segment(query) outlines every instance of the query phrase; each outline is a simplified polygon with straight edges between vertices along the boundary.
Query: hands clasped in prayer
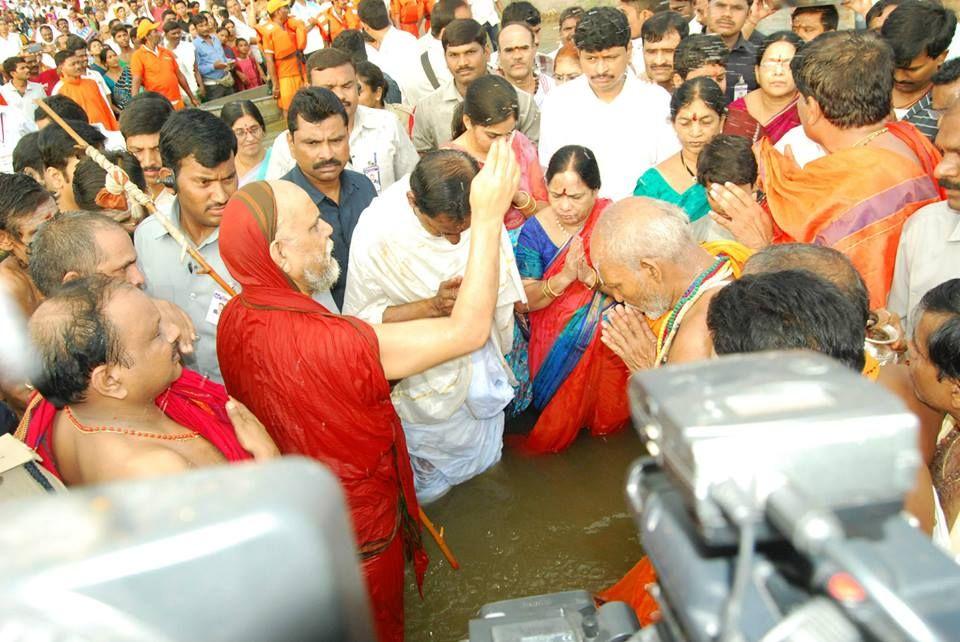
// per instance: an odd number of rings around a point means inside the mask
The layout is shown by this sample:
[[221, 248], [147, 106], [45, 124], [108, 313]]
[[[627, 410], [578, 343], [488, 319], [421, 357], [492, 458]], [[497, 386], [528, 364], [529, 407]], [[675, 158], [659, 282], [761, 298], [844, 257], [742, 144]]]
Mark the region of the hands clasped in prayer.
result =
[[616, 305], [606, 312], [602, 325], [601, 341], [622, 359], [631, 372], [635, 372], [653, 367], [657, 350], [657, 339], [650, 327], [646, 316], [635, 308], [625, 305]]

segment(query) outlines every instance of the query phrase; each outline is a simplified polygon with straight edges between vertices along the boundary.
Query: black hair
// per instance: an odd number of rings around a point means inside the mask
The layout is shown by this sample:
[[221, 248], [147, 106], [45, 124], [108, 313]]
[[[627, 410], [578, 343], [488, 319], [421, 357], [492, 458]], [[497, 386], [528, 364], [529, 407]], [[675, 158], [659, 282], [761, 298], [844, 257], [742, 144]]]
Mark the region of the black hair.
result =
[[[96, 203], [97, 195], [105, 185], [106, 179], [106, 171], [90, 158], [82, 158], [74, 169], [72, 180], [72, 185], [75, 202], [82, 209], [92, 211], [98, 211], [106, 209]], [[141, 166], [137, 158], [127, 151], [109, 151], [104, 153], [105, 157], [123, 170], [132, 182], [143, 191], [147, 190], [146, 180]]]
[[697, 181], [706, 188], [715, 183], [721, 185], [728, 182], [738, 185], [755, 185], [758, 175], [758, 165], [749, 140], [745, 137], [725, 134], [718, 134], [703, 147], [697, 159]]
[[228, 127], [232, 128], [235, 122], [243, 116], [250, 116], [258, 123], [262, 130], [266, 131], [266, 127], [265, 122], [258, 108], [254, 102], [250, 100], [235, 100], [224, 105], [220, 113], [220, 118]]
[[890, 115], [893, 86], [894, 54], [888, 43], [871, 31], [835, 31], [822, 34], [805, 46], [791, 61], [791, 70], [797, 88], [804, 98], [813, 97], [818, 103], [826, 119], [836, 127], [843, 129], [862, 127], [884, 121]]
[[450, 47], [454, 47], [468, 45], [472, 43], [478, 43], [482, 49], [487, 46], [487, 37], [486, 32], [482, 26], [476, 21], [472, 19], [455, 19], [449, 23], [442, 36], [441, 41], [444, 52]]
[[701, 100], [721, 118], [725, 113], [727, 103], [724, 93], [712, 78], [702, 77], [697, 77], [686, 81], [672, 94], [670, 102], [670, 112], [671, 120], [675, 120], [679, 111], [683, 108], [688, 106], [696, 100]]
[[10, 75], [15, 72], [18, 65], [22, 63], [26, 63], [25, 59], [19, 56], [13, 56], [8, 58], [3, 61], [3, 70], [6, 75]]
[[361, 21], [372, 29], [377, 30], [381, 30], [387, 28], [391, 24], [388, 12], [386, 6], [382, 0], [361, 0], [357, 8], [357, 12]]
[[185, 109], [170, 116], [160, 130], [159, 147], [163, 164], [177, 174], [184, 159], [192, 155], [199, 164], [207, 168], [214, 168], [230, 159], [237, 151], [237, 141], [230, 128], [221, 120], [211, 113], [198, 109]]
[[55, 64], [57, 68], [61, 67], [64, 63], [74, 57], [75, 55], [73, 51], [67, 49], [63, 49], [65, 50], [58, 51], [54, 54], [54, 58]]
[[444, 214], [460, 222], [470, 215], [470, 185], [480, 168], [474, 157], [457, 150], [445, 149], [428, 152], [418, 162], [410, 177], [410, 187], [416, 207], [426, 216], [432, 218]]
[[866, 328], [855, 306], [830, 282], [804, 270], [788, 270], [770, 273], [746, 275], [719, 290], [710, 302], [707, 315], [707, 323], [717, 355], [780, 350], [808, 349], [830, 356], [858, 372], [862, 371], [865, 362], [864, 347]]
[[781, 42], [786, 42], [794, 46], [795, 51], [795, 55], [803, 49], [805, 43], [795, 32], [783, 30], [773, 33], [766, 37], [758, 48], [756, 58], [755, 64], [759, 66], [768, 48], [774, 44]]
[[374, 93], [379, 89], [381, 90], [381, 95], [380, 102], [382, 107], [384, 103], [384, 97], [387, 91], [387, 82], [381, 69], [376, 65], [368, 61], [364, 61], [357, 64], [357, 76], [363, 83], [370, 87]]
[[39, 175], [43, 175], [44, 167], [38, 144], [39, 132], [30, 132], [22, 137], [18, 142], [13, 152], [12, 159], [13, 170], [18, 173], [22, 172], [26, 169], [32, 169]]
[[796, 7], [791, 14], [791, 18], [805, 14], [818, 14], [824, 31], [833, 31], [837, 30], [839, 23], [839, 14], [835, 5], [817, 5], [815, 6], [808, 6]]
[[349, 52], [333, 47], [327, 47], [319, 50], [310, 55], [307, 61], [307, 72], [308, 78], [313, 71], [324, 71], [324, 70], [348, 65], [356, 71], [356, 66]]
[[674, 54], [674, 70], [682, 79], [686, 79], [690, 72], [710, 64], [716, 64], [726, 66], [729, 51], [719, 36], [711, 34], [693, 34], [681, 40]]
[[665, 38], [670, 32], [676, 32], [682, 40], [689, 35], [689, 23], [686, 18], [674, 11], [666, 11], [655, 14], [644, 22], [641, 31], [642, 42], [659, 42]]
[[[76, 141], [57, 124], [52, 123], [39, 132], [38, 145], [44, 166], [64, 171], [70, 158], [81, 159], [84, 155], [83, 150], [77, 145]], [[67, 120], [67, 124], [89, 145], [102, 149], [106, 139], [103, 133], [85, 121]]]
[[505, 25], [514, 22], [523, 22], [532, 27], [540, 26], [542, 18], [539, 10], [532, 4], [525, 0], [517, 0], [504, 7], [501, 17], [501, 23]]
[[[333, 39], [332, 46], [335, 49], [347, 52], [355, 63], [367, 60], [366, 43], [363, 32], [355, 29], [345, 29]], [[311, 54], [310, 59], [314, 58]]]
[[558, 149], [550, 159], [545, 175], [545, 180], [548, 184], [556, 174], [567, 171], [574, 171], [585, 185], [592, 190], [599, 190], [601, 186], [601, 179], [599, 167], [594, 153], [586, 147], [578, 145], [567, 145]]
[[198, 26], [202, 24], [207, 24], [207, 20], [205, 16], [201, 14], [197, 14], [189, 17], [189, 23], [194, 26]]
[[573, 18], [577, 19], [578, 24], [584, 14], [584, 9], [579, 6], [566, 6], [561, 12], [558, 19], [558, 26], [562, 27], [563, 23], [567, 20]]
[[476, 125], [488, 126], [498, 124], [506, 120], [512, 115], [515, 119], [519, 120], [519, 109], [518, 96], [515, 88], [501, 76], [487, 74], [479, 78], [469, 86], [462, 102], [458, 104], [454, 111], [452, 126], [454, 139], [458, 137], [467, 130], [463, 122], [463, 116], [467, 116]]
[[935, 74], [931, 78], [933, 85], [946, 85], [957, 81], [960, 77], [960, 58], [954, 58], [945, 62]]
[[[65, 120], [71, 120], [88, 122], [88, 116], [81, 106], [76, 102], [67, 96], [60, 94], [56, 94], [42, 99], [43, 101], [52, 111]], [[38, 106], [34, 113], [34, 121], [49, 119], [47, 113]]]
[[123, 350], [117, 329], [106, 317], [105, 308], [114, 293], [122, 288], [133, 287], [120, 280], [98, 275], [72, 280], [62, 286], [53, 298], [47, 300], [41, 307], [52, 306], [62, 307], [65, 314], [36, 314], [30, 325], [31, 338], [40, 360], [41, 370], [32, 383], [44, 398], [58, 409], [83, 401], [94, 368], [106, 364], [131, 365], [129, 356]]
[[182, 30], [183, 28], [179, 22], [175, 20], [167, 20], [163, 25], [162, 30], [163, 28], [164, 33], [174, 30]]
[[938, 370], [938, 379], [948, 378], [955, 380], [960, 379], [960, 279], [952, 279], [942, 283], [928, 291], [922, 298], [918, 306], [918, 311], [947, 316], [948, 318], [935, 330], [928, 335], [926, 347], [929, 359]]
[[119, 122], [121, 133], [125, 139], [135, 136], [157, 134], [173, 113], [174, 109], [167, 99], [159, 100], [153, 97], [141, 94], [132, 98], [120, 113]]
[[100, 52], [97, 56], [98, 60], [105, 65], [110, 53], [114, 53], [116, 55], [112, 48], [105, 46]]
[[87, 42], [82, 38], [78, 36], [71, 34], [67, 40], [65, 49], [73, 53], [79, 50], [87, 50]]
[[430, 31], [431, 35], [435, 38], [439, 38], [442, 32], [455, 18], [456, 9], [470, 6], [465, 0], [439, 0], [434, 6], [430, 14], [430, 20], [431, 24]]
[[864, 18], [865, 23], [868, 27], [872, 21], [879, 18], [888, 6], [897, 6], [900, 4], [900, 0], [878, 0], [867, 12]]
[[332, 116], [338, 115], [342, 118], [345, 126], [348, 122], [348, 116], [339, 98], [330, 90], [317, 87], [302, 87], [294, 96], [289, 107], [287, 116], [288, 124], [288, 129], [291, 135], [298, 130], [298, 117], [311, 124], [317, 124]]
[[631, 40], [629, 23], [625, 15], [614, 7], [603, 6], [593, 8], [585, 12], [575, 31], [573, 39], [576, 46], [580, 51], [589, 52], [597, 52], [616, 47], [627, 47]]
[[51, 194], [33, 178], [25, 174], [0, 173], [0, 228], [16, 238], [20, 239], [19, 224], [19, 218], [33, 213], [37, 208], [44, 204], [52, 198]]
[[881, 29], [881, 35], [893, 48], [895, 63], [898, 68], [909, 67], [912, 60], [925, 53], [931, 58], [936, 58], [946, 52], [953, 37], [957, 24], [957, 18], [953, 12], [938, 4], [912, 0], [902, 3], [887, 17]]

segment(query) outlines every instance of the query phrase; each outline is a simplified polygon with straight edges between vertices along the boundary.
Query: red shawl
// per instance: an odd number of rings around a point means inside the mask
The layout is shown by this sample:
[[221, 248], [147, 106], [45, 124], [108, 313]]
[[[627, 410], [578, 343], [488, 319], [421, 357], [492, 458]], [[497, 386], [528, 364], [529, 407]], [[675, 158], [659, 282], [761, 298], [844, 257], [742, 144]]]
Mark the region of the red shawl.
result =
[[[251, 459], [251, 455], [241, 446], [225, 408], [228, 398], [224, 387], [203, 377], [194, 371], [183, 369], [181, 376], [163, 393], [156, 398], [155, 403], [167, 416], [180, 425], [195, 431], [218, 449], [230, 463]], [[36, 393], [32, 398], [17, 431], [17, 437], [42, 456], [42, 466], [59, 479], [60, 475], [55, 462], [52, 430], [58, 409]]]
[[[346, 494], [360, 551], [375, 561], [399, 532], [405, 540], [408, 559], [413, 555], [419, 582], [426, 570], [427, 560], [420, 541], [420, 524], [411, 468], [401, 423], [391, 403], [390, 388], [380, 363], [378, 342], [372, 327], [358, 319], [332, 314], [321, 305], [297, 290], [270, 258], [269, 246], [275, 236], [277, 205], [268, 182], [256, 182], [243, 187], [228, 202], [220, 228], [220, 251], [225, 264], [243, 291], [226, 305], [218, 325], [217, 348], [222, 373], [228, 390], [263, 422], [282, 453], [306, 455], [322, 462], [337, 475]], [[377, 589], [385, 585], [402, 586], [402, 569], [364, 564], [382, 639], [402, 639], [402, 589], [399, 606]], [[399, 632], [395, 626], [397, 609], [401, 615]]]

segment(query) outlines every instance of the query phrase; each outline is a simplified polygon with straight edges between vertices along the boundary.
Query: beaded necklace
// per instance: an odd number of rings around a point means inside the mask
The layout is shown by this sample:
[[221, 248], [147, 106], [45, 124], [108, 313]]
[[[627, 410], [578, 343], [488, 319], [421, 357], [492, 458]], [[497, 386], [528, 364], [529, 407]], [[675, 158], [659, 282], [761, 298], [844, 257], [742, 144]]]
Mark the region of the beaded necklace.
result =
[[697, 276], [671, 310], [658, 336], [656, 366], [659, 367], [665, 363], [671, 346], [685, 314], [699, 298], [706, 288], [720, 280], [726, 279], [734, 273], [728, 256], [720, 255], [713, 264]]
[[142, 438], [156, 439], [170, 441], [184, 441], [198, 438], [200, 435], [195, 432], [172, 434], [154, 433], [118, 427], [108, 426], [88, 426], [83, 424], [79, 420], [73, 413], [69, 406], [65, 406], [64, 409], [67, 417], [76, 429], [83, 433], [91, 434], [94, 433], [110, 433], [127, 435]]

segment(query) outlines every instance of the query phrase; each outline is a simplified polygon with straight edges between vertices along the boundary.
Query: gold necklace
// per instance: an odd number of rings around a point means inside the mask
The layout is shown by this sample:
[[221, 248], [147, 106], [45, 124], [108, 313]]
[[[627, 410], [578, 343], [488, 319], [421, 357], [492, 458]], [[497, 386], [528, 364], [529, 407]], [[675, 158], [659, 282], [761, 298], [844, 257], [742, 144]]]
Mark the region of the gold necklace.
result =
[[883, 127], [869, 134], [862, 138], [852, 145], [852, 147], [860, 147], [865, 146], [878, 137], [888, 132], [887, 127]]
[[564, 243], [577, 233], [584, 227], [582, 223], [576, 230], [572, 232], [567, 230], [567, 229], [561, 222], [558, 215], [555, 212], [555, 221], [560, 231], [567, 235]]

